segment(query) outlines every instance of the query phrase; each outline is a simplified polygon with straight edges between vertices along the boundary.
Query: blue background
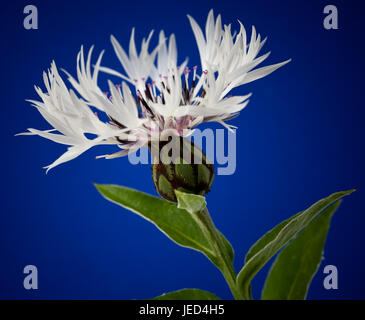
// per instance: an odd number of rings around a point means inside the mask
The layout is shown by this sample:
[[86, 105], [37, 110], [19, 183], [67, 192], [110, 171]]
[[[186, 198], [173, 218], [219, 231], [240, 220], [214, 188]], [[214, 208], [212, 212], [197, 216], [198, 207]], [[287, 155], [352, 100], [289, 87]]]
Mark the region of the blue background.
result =
[[[108, 39], [112, 33], [127, 47], [131, 28], [136, 26], [138, 43], [152, 28], [176, 34], [180, 61], [189, 56], [191, 66], [199, 63], [198, 51], [186, 15], [191, 14], [200, 24], [204, 23], [210, 7], [223, 14], [223, 21], [237, 27], [236, 18], [241, 19], [249, 31], [253, 23], [261, 34], [270, 37], [263, 51], [273, 51], [267, 63], [276, 63], [292, 57], [292, 62], [269, 76], [239, 89], [242, 94], [253, 92], [250, 104], [232, 124], [237, 125], [237, 169], [234, 175], [217, 177], [208, 199], [209, 208], [216, 224], [232, 243], [236, 252], [235, 267], [239, 268], [250, 245], [265, 232], [284, 219], [335, 191], [357, 188], [357, 192], [346, 198], [333, 220], [325, 250], [325, 259], [311, 286], [309, 299], [365, 299], [365, 256], [363, 245], [365, 220], [363, 207], [364, 163], [364, 92], [363, 9], [360, 1], [220, 1], [88, 1], [9, 1], [2, 3], [1, 18], [1, 150], [0, 298], [23, 299], [129, 299], [148, 298], [185, 287], [194, 287], [209, 290], [224, 298], [232, 298], [218, 270], [203, 256], [197, 252], [179, 247], [143, 219], [103, 199], [91, 183], [116, 183], [156, 194], [151, 179], [149, 166], [132, 166], [125, 157], [113, 160], [94, 160], [95, 155], [116, 149], [107, 147], [95, 148], [73, 161], [55, 168], [46, 175], [42, 167], [50, 163], [65, 151], [65, 147], [38, 137], [14, 137], [15, 133], [22, 132], [29, 127], [48, 129], [48, 123], [24, 100], [37, 98], [33, 85], [43, 86], [42, 73], [54, 58], [58, 66], [75, 74], [77, 53], [82, 43], [87, 47], [95, 43], [96, 51], [107, 49], [102, 64], [122, 70]], [[339, 290], [326, 291], [322, 286], [324, 264], [336, 265], [339, 272]], [[339, 30], [326, 31], [323, 27], [323, 8], [328, 3], [337, 5], [339, 16]], [[23, 285], [23, 267], [29, 264], [37, 265], [39, 273], [39, 290], [24, 290]], [[39, 13], [39, 30], [23, 29], [23, 9], [26, 4], [37, 5]], [[268, 266], [254, 279], [254, 297], [259, 297]], [[101, 77], [100, 86], [106, 90], [106, 77]]]

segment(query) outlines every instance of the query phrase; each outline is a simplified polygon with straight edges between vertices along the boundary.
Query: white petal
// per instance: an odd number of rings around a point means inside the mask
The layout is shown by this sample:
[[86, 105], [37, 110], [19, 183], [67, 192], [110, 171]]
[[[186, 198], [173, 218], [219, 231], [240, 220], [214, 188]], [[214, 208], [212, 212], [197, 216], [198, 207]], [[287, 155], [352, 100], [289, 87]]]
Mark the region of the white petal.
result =
[[245, 84], [256, 80], [264, 77], [268, 75], [276, 70], [282, 66], [290, 62], [292, 60], [290, 59], [280, 63], [276, 64], [260, 68], [250, 72], [244, 80], [242, 84]]

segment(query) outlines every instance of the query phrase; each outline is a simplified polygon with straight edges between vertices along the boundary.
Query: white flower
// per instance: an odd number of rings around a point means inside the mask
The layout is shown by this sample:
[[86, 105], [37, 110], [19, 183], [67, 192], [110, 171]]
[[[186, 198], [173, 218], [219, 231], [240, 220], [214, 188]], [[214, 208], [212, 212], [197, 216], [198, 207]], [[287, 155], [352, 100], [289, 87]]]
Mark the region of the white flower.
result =
[[[91, 63], [93, 47], [88, 51], [86, 63], [82, 46], [77, 58], [77, 79], [65, 71], [72, 86], [78, 92], [78, 96], [66, 86], [53, 62], [48, 73], [44, 73], [45, 93], [39, 88], [35, 88], [42, 101], [29, 100], [38, 110], [51, 126], [50, 130], [29, 129], [24, 135], [37, 135], [68, 146], [67, 152], [45, 168], [50, 169], [57, 165], [75, 158], [93, 146], [101, 144], [114, 144], [123, 149], [115, 153], [99, 156], [109, 158], [119, 157], [135, 151], [153, 141], [163, 139], [170, 135], [186, 137], [193, 133], [193, 128], [203, 122], [216, 121], [230, 129], [226, 121], [236, 116], [247, 105], [250, 94], [241, 96], [228, 96], [229, 92], [236, 87], [263, 77], [291, 60], [258, 69], [253, 69], [268, 57], [269, 53], [257, 57], [266, 40], [262, 40], [253, 27], [250, 41], [248, 44], [246, 32], [240, 21], [240, 31], [236, 34], [232, 34], [230, 25], [222, 26], [220, 14], [215, 20], [211, 9], [206, 24], [205, 35], [192, 17], [188, 16], [197, 42], [201, 61], [201, 67], [188, 68], [186, 59], [179, 67], [175, 35], [170, 35], [168, 42], [163, 31], [160, 32], [158, 45], [150, 52], [149, 47], [153, 31], [142, 42], [140, 52], [136, 50], [134, 28], [131, 33], [128, 55], [112, 35], [111, 39], [115, 52], [123, 67], [126, 75], [112, 69], [101, 66], [102, 51], [91, 72]], [[115, 85], [108, 80], [110, 97], [103, 93], [97, 83], [99, 70], [120, 77], [134, 86], [134, 93], [125, 82]], [[94, 109], [107, 114], [109, 122], [101, 121]]]

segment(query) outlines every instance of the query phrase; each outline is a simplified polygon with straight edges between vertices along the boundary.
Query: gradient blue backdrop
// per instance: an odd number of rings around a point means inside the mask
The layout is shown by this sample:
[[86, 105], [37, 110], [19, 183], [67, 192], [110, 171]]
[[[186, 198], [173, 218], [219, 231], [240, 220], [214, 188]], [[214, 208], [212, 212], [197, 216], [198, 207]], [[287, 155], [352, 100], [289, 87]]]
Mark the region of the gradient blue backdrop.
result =
[[[275, 63], [292, 57], [292, 62], [268, 77], [241, 88], [240, 93], [254, 92], [250, 104], [232, 124], [237, 125], [237, 170], [234, 175], [217, 177], [208, 199], [210, 210], [217, 225], [233, 244], [236, 252], [236, 268], [242, 265], [245, 252], [256, 239], [279, 222], [333, 192], [356, 187], [358, 192], [346, 198], [333, 220], [325, 250], [324, 264], [335, 264], [339, 271], [339, 290], [327, 292], [323, 287], [323, 264], [312, 284], [309, 299], [334, 299], [365, 298], [365, 257], [363, 246], [365, 220], [362, 188], [365, 182], [364, 169], [364, 60], [362, 47], [364, 9], [359, 1], [190, 1], [33, 1], [2, 2], [1, 19], [1, 154], [0, 291], [0, 298], [31, 299], [124, 299], [147, 298], [185, 287], [195, 287], [209, 290], [224, 298], [231, 298], [229, 290], [217, 269], [202, 254], [177, 246], [141, 218], [103, 199], [94, 188], [92, 182], [121, 184], [155, 194], [148, 166], [132, 166], [127, 158], [112, 160], [94, 160], [94, 156], [110, 150], [107, 146], [93, 149], [75, 160], [51, 170], [47, 176], [42, 168], [64, 152], [65, 147], [37, 137], [13, 137], [29, 127], [45, 129], [49, 126], [25, 100], [37, 98], [32, 85], [42, 85], [42, 73], [54, 58], [58, 65], [75, 74], [76, 55], [81, 45], [96, 45], [96, 52], [106, 48], [104, 64], [114, 68], [121, 68], [109, 41], [110, 34], [114, 34], [124, 46], [128, 45], [131, 27], [136, 27], [138, 41], [152, 29], [176, 33], [180, 61], [188, 55], [191, 66], [199, 62], [197, 49], [186, 15], [190, 12], [202, 25], [210, 8], [222, 14], [224, 23], [236, 23], [237, 17], [249, 28], [253, 23], [263, 36], [270, 37], [264, 48], [273, 52], [267, 63]], [[23, 287], [23, 267], [29, 264], [37, 265], [39, 272], [39, 291], [26, 291]], [[339, 30], [326, 31], [323, 27], [323, 9], [326, 4], [336, 4], [339, 12]], [[39, 11], [39, 30], [23, 29], [23, 9], [26, 4], [35, 4]], [[254, 296], [258, 298], [268, 267], [254, 279]], [[101, 77], [100, 85], [106, 89], [106, 77]]]

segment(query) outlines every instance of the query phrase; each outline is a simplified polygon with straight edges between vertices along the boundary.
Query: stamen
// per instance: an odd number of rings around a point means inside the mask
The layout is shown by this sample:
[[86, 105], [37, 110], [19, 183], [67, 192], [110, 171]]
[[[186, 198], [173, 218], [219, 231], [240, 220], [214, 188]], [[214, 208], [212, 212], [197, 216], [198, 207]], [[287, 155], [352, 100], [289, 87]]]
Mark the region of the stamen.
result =
[[145, 85], [146, 89], [145, 90], [146, 98], [152, 101], [153, 101], [153, 99], [150, 88], [151, 88], [151, 84], [147, 84]]
[[121, 130], [122, 129], [126, 128], [126, 127], [116, 120], [109, 115], [108, 116], [111, 122], [118, 126]]
[[206, 94], [206, 92], [204, 88], [202, 88], [201, 93], [201, 98], [204, 98]]
[[153, 95], [156, 99], [156, 88], [155, 81], [152, 82], [153, 90]]
[[196, 75], [197, 66], [194, 66], [193, 69], [193, 81], [195, 81]]
[[[165, 104], [165, 101], [164, 94], [165, 93], [161, 92], [161, 96], [162, 104]], [[164, 85], [162, 82], [163, 86], [164, 86]]]
[[190, 92], [190, 94], [192, 94], [194, 90], [196, 83], [196, 79], [195, 81], [196, 77], [196, 74], [197, 66], [194, 66], [193, 69], [193, 78], [191, 87]]
[[[147, 111], [151, 117], [152, 118], [156, 117], [155, 116], [153, 112], [148, 104], [144, 98], [139, 90], [137, 90], [138, 101], [141, 107], [142, 115], [145, 115], [144, 111], [147, 110]], [[147, 91], [149, 92], [148, 89]]]
[[187, 126], [189, 125], [191, 116], [187, 116], [185, 120], [185, 121], [184, 125]]
[[163, 76], [164, 81], [162, 82], [163, 86], [163, 88], [167, 90], [168, 93], [170, 93], [169, 85], [168, 76]]
[[189, 100], [189, 83], [188, 85], [189, 74], [191, 70], [187, 67], [186, 66], [184, 71], [185, 79], [185, 84], [183, 90], [185, 97], [185, 102], [187, 103]]

